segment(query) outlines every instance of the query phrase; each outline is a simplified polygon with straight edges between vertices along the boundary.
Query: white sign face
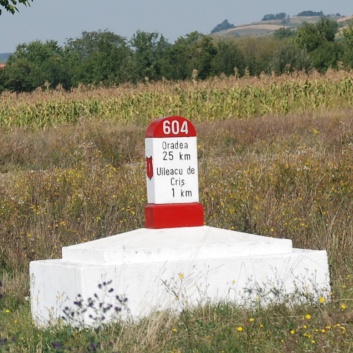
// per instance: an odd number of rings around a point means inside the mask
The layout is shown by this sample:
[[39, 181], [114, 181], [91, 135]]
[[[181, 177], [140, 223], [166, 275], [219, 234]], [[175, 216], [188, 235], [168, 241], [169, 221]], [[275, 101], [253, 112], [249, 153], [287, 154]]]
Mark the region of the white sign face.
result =
[[199, 201], [197, 157], [197, 138], [196, 137], [180, 137], [158, 138], [145, 138], [147, 170], [146, 174], [148, 203], [162, 204], [179, 203], [191, 203]]

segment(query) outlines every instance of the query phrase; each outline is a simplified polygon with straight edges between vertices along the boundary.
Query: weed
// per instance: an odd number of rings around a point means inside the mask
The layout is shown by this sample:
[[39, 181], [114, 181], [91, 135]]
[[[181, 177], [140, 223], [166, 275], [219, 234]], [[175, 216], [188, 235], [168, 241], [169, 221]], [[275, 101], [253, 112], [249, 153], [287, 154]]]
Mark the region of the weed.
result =
[[94, 327], [98, 327], [107, 322], [113, 322], [118, 320], [118, 314], [121, 312], [123, 308], [126, 308], [127, 298], [124, 298], [114, 293], [114, 288], [110, 286], [113, 281], [104, 281], [98, 284], [98, 289], [100, 290], [100, 294], [94, 293], [92, 297], [85, 299], [79, 293], [73, 303], [73, 307], [66, 306], [63, 310], [62, 320], [67, 324], [81, 329], [85, 327], [89, 324]]

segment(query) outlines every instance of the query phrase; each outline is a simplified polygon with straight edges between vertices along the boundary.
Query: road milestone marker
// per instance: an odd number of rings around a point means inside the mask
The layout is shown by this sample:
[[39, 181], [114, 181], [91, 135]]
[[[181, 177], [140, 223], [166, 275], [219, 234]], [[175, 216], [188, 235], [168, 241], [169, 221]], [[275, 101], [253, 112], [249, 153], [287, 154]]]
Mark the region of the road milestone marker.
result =
[[[31, 312], [36, 326], [49, 326], [61, 321], [64, 314], [67, 325], [96, 326], [103, 322], [107, 323], [118, 319], [137, 320], [165, 310], [174, 312], [201, 305], [231, 302], [246, 306], [252, 303], [264, 305], [274, 300], [276, 304], [281, 300], [288, 302], [317, 299], [330, 293], [330, 284], [327, 251], [299, 249], [293, 248], [291, 239], [268, 237], [212, 227], [204, 225], [204, 212], [199, 200], [196, 131], [191, 122], [179, 115], [157, 119], [150, 124], [146, 132], [146, 171], [148, 203], [145, 209], [146, 227], [78, 244], [62, 247], [62, 258], [32, 261], [30, 267]], [[126, 306], [117, 317], [115, 310], [107, 311], [103, 308], [116, 308], [116, 293], [122, 298], [128, 298]]]
[[185, 118], [178, 116], [162, 117], [152, 122], [147, 129], [145, 137], [147, 194], [148, 203], [145, 209], [145, 224], [146, 228], [166, 228], [200, 226], [204, 225], [204, 211], [203, 207], [199, 202], [198, 173], [197, 146], [197, 141], [196, 130], [192, 123]]

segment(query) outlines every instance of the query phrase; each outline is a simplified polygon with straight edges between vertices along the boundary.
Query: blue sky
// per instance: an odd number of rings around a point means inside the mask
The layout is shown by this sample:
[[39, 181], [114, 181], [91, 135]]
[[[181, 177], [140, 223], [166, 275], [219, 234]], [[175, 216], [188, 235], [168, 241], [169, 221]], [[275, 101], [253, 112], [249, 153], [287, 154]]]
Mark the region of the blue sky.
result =
[[30, 8], [19, 5], [20, 12], [13, 15], [4, 12], [0, 17], [0, 53], [13, 52], [18, 44], [31, 42], [35, 40], [57, 40], [59, 45], [63, 45], [67, 39], [80, 37], [83, 31], [108, 30], [129, 39], [139, 30], [147, 32], [157, 32], [164, 35], [171, 44], [179, 37], [195, 31], [207, 34], [218, 24], [226, 19], [235, 25], [246, 24], [260, 20], [266, 14], [284, 12], [291, 16], [305, 10], [322, 11], [326, 14], [339, 13], [343, 15], [353, 15], [353, 0], [300, 0], [294, 1], [284, 0], [190, 0], [61, 0], [34, 0]]

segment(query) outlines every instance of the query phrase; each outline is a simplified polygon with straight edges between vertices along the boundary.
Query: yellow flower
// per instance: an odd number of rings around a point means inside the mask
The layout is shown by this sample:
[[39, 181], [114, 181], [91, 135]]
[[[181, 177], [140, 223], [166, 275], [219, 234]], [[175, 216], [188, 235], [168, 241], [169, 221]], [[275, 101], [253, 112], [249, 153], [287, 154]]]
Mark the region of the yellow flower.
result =
[[237, 331], [240, 332], [244, 331], [243, 330], [243, 327], [239, 326], [238, 328], [237, 326]]
[[325, 302], [325, 298], [324, 297], [320, 297], [319, 300], [319, 301], [321, 304]]
[[290, 332], [290, 334], [294, 335], [295, 334], [295, 330], [293, 328]]
[[184, 279], [184, 274], [183, 273], [179, 273], [178, 275], [181, 280]]
[[319, 131], [315, 129], [312, 130], [314, 135], [320, 134], [319, 133]]
[[308, 320], [312, 319], [311, 318], [311, 315], [309, 314], [308, 314], [304, 317]]
[[7, 313], [10, 313], [10, 311], [11, 310], [7, 309], [6, 308], [5, 313], [9, 314]]
[[341, 307], [342, 310], [344, 310], [348, 307], [344, 304], [342, 304]]
[[254, 318], [250, 318], [249, 320], [250, 322], [254, 322], [256, 320]]
[[176, 333], [178, 331], [177, 328], [173, 328], [172, 331]]

